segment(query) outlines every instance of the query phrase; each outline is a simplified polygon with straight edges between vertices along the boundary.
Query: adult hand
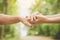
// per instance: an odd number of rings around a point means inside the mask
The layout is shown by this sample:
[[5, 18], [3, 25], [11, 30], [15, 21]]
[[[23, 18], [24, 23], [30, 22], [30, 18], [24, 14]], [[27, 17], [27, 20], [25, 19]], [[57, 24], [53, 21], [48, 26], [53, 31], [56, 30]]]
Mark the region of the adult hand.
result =
[[20, 18], [20, 22], [21, 22], [26, 25], [32, 27], [32, 24], [28, 22], [25, 18]]
[[31, 24], [35, 24], [44, 23], [46, 20], [47, 22], [47, 17], [42, 15], [43, 14], [39, 14], [39, 12], [36, 12], [36, 13], [30, 16], [27, 16], [26, 18]]

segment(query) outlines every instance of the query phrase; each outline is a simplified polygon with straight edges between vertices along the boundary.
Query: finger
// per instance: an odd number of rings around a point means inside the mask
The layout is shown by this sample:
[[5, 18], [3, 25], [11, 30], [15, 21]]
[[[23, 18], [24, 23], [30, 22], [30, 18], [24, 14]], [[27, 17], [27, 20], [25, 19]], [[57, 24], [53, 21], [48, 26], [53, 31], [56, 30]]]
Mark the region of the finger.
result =
[[[26, 20], [30, 22], [28, 23], [31, 23], [33, 25], [31, 22], [31, 16], [28, 16], [25, 18], [29, 20]], [[35, 27], [32, 26], [29, 28], [33, 29]]]
[[30, 16], [27, 16], [24, 18], [29, 19], [30, 19]]
[[30, 23], [33, 24], [33, 20], [31, 16], [27, 16], [25, 19]]
[[28, 18], [28, 16], [24, 17], [27, 18]]
[[21, 22], [26, 25], [32, 27], [32, 23], [31, 25], [27, 20], [24, 19], [23, 18]]
[[35, 19], [34, 17], [35, 21], [36, 24], [39, 20], [40, 20], [38, 15], [35, 15]]
[[31, 17], [30, 19], [30, 16], [26, 16], [25, 20], [26, 19], [28, 21], [30, 21]]
[[37, 19], [35, 15], [33, 18], [34, 21]]
[[33, 16], [31, 16], [31, 22], [34, 21], [33, 18]]

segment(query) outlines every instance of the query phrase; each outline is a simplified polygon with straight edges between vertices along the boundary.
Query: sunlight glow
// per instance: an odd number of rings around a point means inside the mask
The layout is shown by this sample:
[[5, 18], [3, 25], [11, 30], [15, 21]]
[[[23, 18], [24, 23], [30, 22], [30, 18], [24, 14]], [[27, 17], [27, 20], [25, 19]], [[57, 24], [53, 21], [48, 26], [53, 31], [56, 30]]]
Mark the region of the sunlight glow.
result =
[[[35, 0], [17, 0], [16, 5], [17, 3], [18, 9], [17, 9], [19, 16], [20, 16], [24, 18], [26, 16], [30, 15], [30, 13], [31, 13], [29, 9], [35, 2]], [[21, 38], [23, 36], [27, 36], [28, 32], [28, 30], [25, 25], [21, 23], [20, 26], [20, 31], [19, 29], [20, 33]]]
[[46, 4], [46, 1], [43, 1], [42, 3], [43, 5]]

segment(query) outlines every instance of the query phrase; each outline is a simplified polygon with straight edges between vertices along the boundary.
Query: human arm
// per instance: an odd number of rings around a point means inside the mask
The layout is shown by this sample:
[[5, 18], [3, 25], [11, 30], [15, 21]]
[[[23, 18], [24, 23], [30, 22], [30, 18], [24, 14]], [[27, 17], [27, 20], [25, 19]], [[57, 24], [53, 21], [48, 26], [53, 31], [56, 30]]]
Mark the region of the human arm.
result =
[[24, 19], [20, 17], [8, 15], [2, 14], [0, 14], [0, 24], [4, 24], [2, 25], [8, 24], [12, 24], [20, 22], [24, 23], [26, 25], [31, 26], [31, 24], [27, 21]]
[[27, 18], [30, 23], [34, 24], [45, 23], [60, 23], [60, 14], [52, 15], [47, 15], [45, 16], [41, 14], [37, 14], [37, 13], [31, 16], [28, 16]]
[[60, 23], [60, 14], [55, 14], [57, 15], [49, 15], [45, 16], [47, 17], [46, 23]]

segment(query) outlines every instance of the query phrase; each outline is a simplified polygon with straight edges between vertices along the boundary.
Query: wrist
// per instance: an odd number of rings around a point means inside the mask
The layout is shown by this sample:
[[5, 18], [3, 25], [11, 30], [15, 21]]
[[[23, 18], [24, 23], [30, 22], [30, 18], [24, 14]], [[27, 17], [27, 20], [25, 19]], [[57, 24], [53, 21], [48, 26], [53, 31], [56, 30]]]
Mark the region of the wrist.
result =
[[46, 16], [46, 18], [44, 22], [46, 23], [50, 23], [54, 22], [53, 18], [50, 18]]
[[22, 20], [22, 18], [21, 17], [17, 17], [18, 21], [21, 22]]
[[43, 22], [47, 23], [51, 22], [50, 21], [49, 17], [48, 19], [47, 17], [45, 21]]
[[49, 19], [47, 16], [45, 16], [44, 23], [48, 23]]
[[49, 23], [50, 21], [50, 19], [46, 16], [45, 15], [42, 23]]
[[46, 23], [50, 20], [45, 16], [43, 16], [41, 20], [41, 17], [38, 22], [39, 23]]

